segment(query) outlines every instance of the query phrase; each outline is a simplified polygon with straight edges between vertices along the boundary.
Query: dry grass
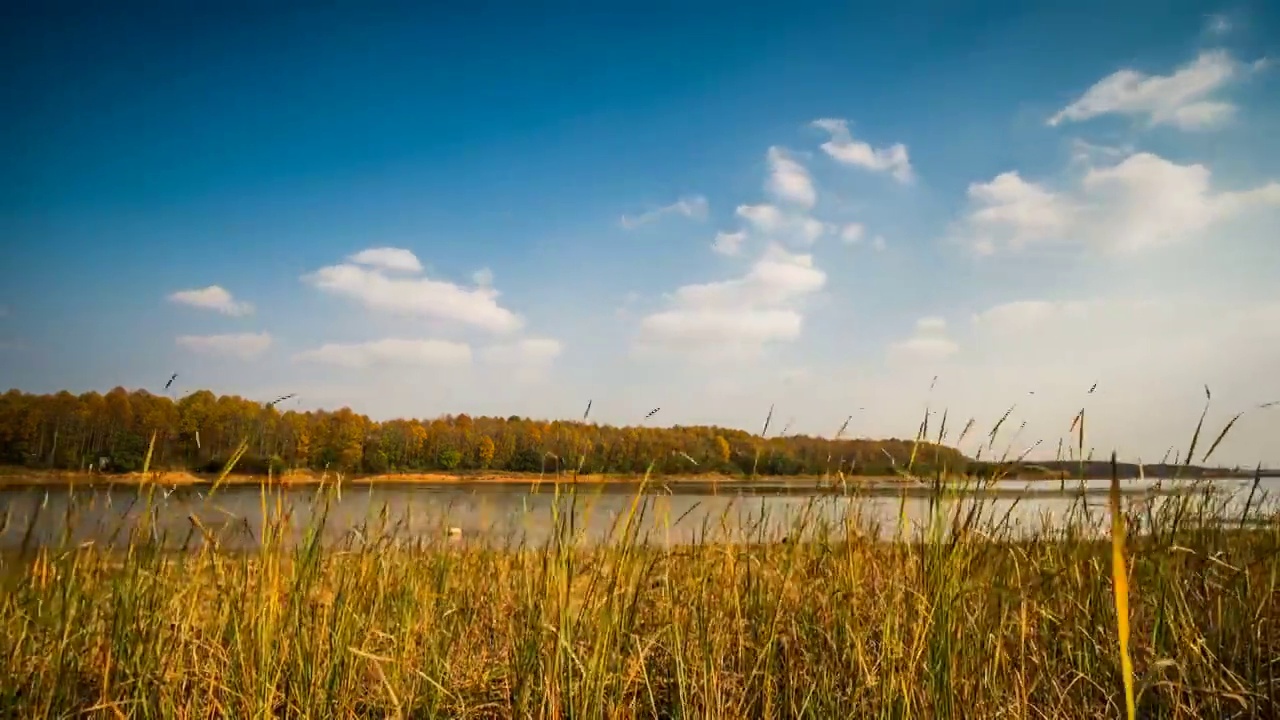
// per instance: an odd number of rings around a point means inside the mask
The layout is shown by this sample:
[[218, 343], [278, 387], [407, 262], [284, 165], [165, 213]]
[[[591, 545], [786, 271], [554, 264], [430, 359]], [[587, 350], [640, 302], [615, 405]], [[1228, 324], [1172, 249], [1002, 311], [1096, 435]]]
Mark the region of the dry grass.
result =
[[[602, 717], [983, 717], [1090, 718], [1122, 716], [1127, 706], [1111, 572], [1126, 580], [1135, 704], [1138, 717], [1275, 717], [1280, 711], [1280, 606], [1276, 601], [1280, 523], [1271, 515], [1241, 530], [1215, 523], [1209, 497], [1198, 495], [1120, 519], [1148, 531], [1117, 545], [1087, 533], [1080, 515], [1061, 532], [1016, 540], [1002, 525], [942, 524], [950, 511], [940, 502], [937, 526], [910, 542], [879, 542], [855, 521], [797, 529], [805, 542], [740, 546], [705, 544], [664, 549], [638, 543], [634, 519], [617, 546], [591, 548], [572, 542], [572, 498], [565, 498], [554, 539], [537, 548], [468, 548], [437, 541], [404, 548], [381, 540], [339, 549], [312, 542], [286, 547], [269, 539], [260, 553], [162, 553], [139, 539], [124, 554], [91, 547], [41, 550], [6, 560], [0, 611], [0, 712], [15, 717]], [[1129, 563], [1114, 565], [1114, 553], [1123, 550]], [[263, 513], [276, 512], [265, 490]]]

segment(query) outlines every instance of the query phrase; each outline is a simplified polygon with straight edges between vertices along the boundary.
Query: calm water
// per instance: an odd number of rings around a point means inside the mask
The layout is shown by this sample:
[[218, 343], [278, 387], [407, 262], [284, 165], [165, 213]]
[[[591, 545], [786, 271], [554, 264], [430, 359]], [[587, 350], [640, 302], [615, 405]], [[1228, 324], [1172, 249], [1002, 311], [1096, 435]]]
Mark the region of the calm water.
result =
[[[322, 533], [326, 542], [339, 544], [374, 536], [504, 545], [545, 543], [553, 531], [555, 514], [565, 517], [572, 507], [573, 534], [586, 543], [614, 540], [634, 505], [642, 512], [636, 526], [640, 540], [655, 543], [779, 540], [795, 533], [798, 522], [814, 533], [823, 526], [839, 529], [849, 523], [893, 537], [903, 517], [915, 533], [932, 517], [927, 489], [886, 482], [863, 482], [851, 493], [810, 481], [805, 483], [758, 482], [751, 484], [653, 486], [640, 496], [635, 486], [580, 485], [571, 497], [565, 489], [558, 500], [551, 486], [479, 484], [351, 485], [329, 501]], [[0, 548], [92, 542], [99, 545], [124, 545], [146, 514], [147, 499], [134, 487], [27, 487], [0, 490]], [[207, 486], [155, 490], [152, 502], [154, 536], [171, 548], [196, 547], [215, 535], [221, 548], [255, 548], [263, 534], [263, 497], [259, 487], [224, 487], [211, 497]], [[1058, 482], [1001, 481], [980, 491], [956, 494], [943, 501], [948, 513], [976, 511], [985, 520], [1007, 522], [1013, 532], [1037, 532], [1088, 512], [1099, 528], [1105, 524], [1108, 481], [1068, 481], [1064, 490]], [[1124, 480], [1125, 503], [1154, 508], [1182, 494], [1211, 495], [1216, 513], [1238, 520], [1252, 488], [1252, 480], [1228, 479], [1194, 485]], [[268, 511], [274, 516], [278, 508], [290, 517], [288, 539], [295, 540], [326, 511], [313, 487], [268, 492]], [[1280, 496], [1280, 479], [1262, 479], [1250, 507], [1273, 507]]]

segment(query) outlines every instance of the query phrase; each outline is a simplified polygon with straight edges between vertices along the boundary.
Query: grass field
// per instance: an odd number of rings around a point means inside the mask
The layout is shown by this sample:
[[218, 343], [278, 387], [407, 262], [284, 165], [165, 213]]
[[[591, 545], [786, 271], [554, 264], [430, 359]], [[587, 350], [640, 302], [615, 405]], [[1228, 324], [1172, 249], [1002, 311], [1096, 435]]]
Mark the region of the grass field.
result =
[[[435, 540], [407, 548], [374, 540], [341, 549], [310, 542], [285, 548], [268, 537], [261, 553], [161, 553], [139, 540], [124, 554], [87, 547], [39, 550], [5, 558], [0, 613], [0, 711], [14, 717], [673, 717], [1123, 717], [1127, 713], [1123, 656], [1131, 659], [1133, 704], [1138, 717], [1274, 717], [1280, 710], [1280, 521], [1251, 498], [1247, 528], [1215, 522], [1209, 496], [1194, 496], [1120, 516], [1111, 541], [1085, 534], [1083, 516], [1031, 540], [1016, 540], [998, 523], [941, 522], [953, 511], [940, 502], [935, 527], [891, 543], [877, 540], [854, 517], [834, 526], [804, 528], [806, 541], [736, 547], [708, 544], [663, 549], [635, 542], [643, 504], [620, 522], [621, 543], [593, 549], [573, 543], [573, 498], [565, 498], [553, 542], [537, 548], [483, 548]], [[275, 514], [269, 491], [263, 490], [263, 513]], [[1140, 525], [1148, 531], [1125, 540], [1123, 529]]]

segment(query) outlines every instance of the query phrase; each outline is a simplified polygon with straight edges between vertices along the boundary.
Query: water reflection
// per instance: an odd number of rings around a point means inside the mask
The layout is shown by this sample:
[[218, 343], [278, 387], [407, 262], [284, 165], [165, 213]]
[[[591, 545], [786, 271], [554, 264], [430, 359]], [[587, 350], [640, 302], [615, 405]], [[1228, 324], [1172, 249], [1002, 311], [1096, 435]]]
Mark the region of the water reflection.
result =
[[[579, 541], [593, 543], [619, 540], [630, 517], [632, 538], [649, 543], [776, 541], [793, 535], [854, 527], [886, 537], [920, 533], [934, 518], [1006, 528], [1012, 533], [1043, 533], [1072, 520], [1100, 532], [1106, 525], [1107, 480], [1055, 482], [1006, 481], [937, 498], [928, 486], [876, 481], [849, 484], [774, 482], [664, 485], [658, 482], [638, 494], [636, 485], [583, 485], [556, 493], [554, 486], [475, 484], [347, 486], [338, 495], [305, 487], [263, 491], [260, 487], [228, 486], [211, 495], [209, 487], [158, 488], [149, 496], [135, 487], [29, 487], [0, 490], [0, 549], [87, 543], [110, 546], [127, 545], [132, 533], [142, 532], [170, 548], [197, 548], [210, 541], [225, 549], [251, 549], [263, 542], [264, 517], [285, 519], [281, 541], [295, 543], [322, 520], [322, 540], [327, 543], [361, 542], [373, 536], [390, 536], [402, 541], [450, 541], [504, 546], [539, 545], [551, 538], [557, 519]], [[1272, 507], [1280, 479], [1264, 479], [1256, 488], [1251, 480], [1230, 479], [1192, 485], [1157, 481], [1123, 480], [1124, 501], [1141, 519], [1157, 513], [1162, 505], [1193, 493], [1201, 499], [1197, 507], [1228, 519]]]

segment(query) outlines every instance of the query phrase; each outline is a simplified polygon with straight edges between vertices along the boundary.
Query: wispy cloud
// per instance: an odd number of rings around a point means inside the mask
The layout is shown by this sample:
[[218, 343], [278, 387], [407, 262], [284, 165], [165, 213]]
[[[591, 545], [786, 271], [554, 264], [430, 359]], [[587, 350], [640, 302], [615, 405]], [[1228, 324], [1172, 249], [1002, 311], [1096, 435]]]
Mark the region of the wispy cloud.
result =
[[172, 302], [198, 308], [212, 310], [230, 316], [245, 316], [254, 313], [254, 306], [250, 303], [236, 300], [230, 292], [218, 285], [211, 285], [204, 288], [178, 291], [169, 295], [168, 299]]
[[821, 145], [822, 150], [828, 155], [839, 162], [878, 172], [886, 172], [902, 183], [910, 182], [914, 175], [906, 145], [898, 142], [883, 148], [874, 148], [868, 143], [853, 139], [847, 121], [843, 119], [826, 118], [813, 121], [812, 125], [829, 133], [830, 139]]
[[894, 361], [913, 360], [925, 360], [936, 361], [945, 359], [959, 352], [959, 345], [948, 336], [946, 319], [936, 316], [930, 316], [917, 319], [914, 333], [910, 338], [892, 343], [888, 349], [889, 358]]
[[413, 339], [388, 338], [369, 342], [347, 344], [337, 343], [328, 343], [316, 348], [300, 352], [293, 356], [294, 361], [324, 364], [348, 368], [364, 368], [379, 365], [394, 365], [436, 367], [469, 365], [472, 359], [471, 347], [465, 343], [435, 339]]
[[734, 256], [740, 253], [742, 245], [746, 238], [746, 233], [741, 231], [735, 232], [718, 232], [712, 246], [712, 250], [719, 254], [729, 256]]
[[677, 215], [697, 219], [705, 219], [708, 211], [708, 203], [706, 198], [700, 195], [694, 195], [681, 198], [674, 203], [633, 216], [623, 215], [620, 220], [620, 225], [626, 229], [633, 229], [656, 221], [667, 215]]
[[1263, 67], [1260, 63], [1246, 65], [1237, 61], [1225, 50], [1204, 51], [1194, 60], [1178, 68], [1170, 75], [1150, 75], [1135, 69], [1121, 69], [1098, 81], [1080, 97], [1049, 118], [1048, 125], [1057, 126], [1065, 122], [1079, 122], [1109, 114], [1146, 118], [1149, 125], [1169, 125], [1187, 131], [1208, 130], [1221, 126], [1235, 114], [1236, 106], [1232, 103], [1210, 97], [1228, 84], [1251, 71]]
[[224, 334], [214, 335], [180, 335], [174, 340], [178, 346], [195, 353], [226, 356], [247, 360], [258, 357], [272, 345], [272, 336], [266, 332], [256, 333]]
[[500, 365], [513, 365], [549, 363], [561, 354], [563, 347], [559, 341], [551, 338], [527, 338], [516, 342], [491, 345], [481, 350], [481, 358], [485, 363]]
[[1215, 36], [1223, 36], [1229, 33], [1233, 28], [1233, 24], [1230, 18], [1225, 14], [1218, 13], [1211, 14], [1206, 17], [1204, 30], [1208, 33]]

